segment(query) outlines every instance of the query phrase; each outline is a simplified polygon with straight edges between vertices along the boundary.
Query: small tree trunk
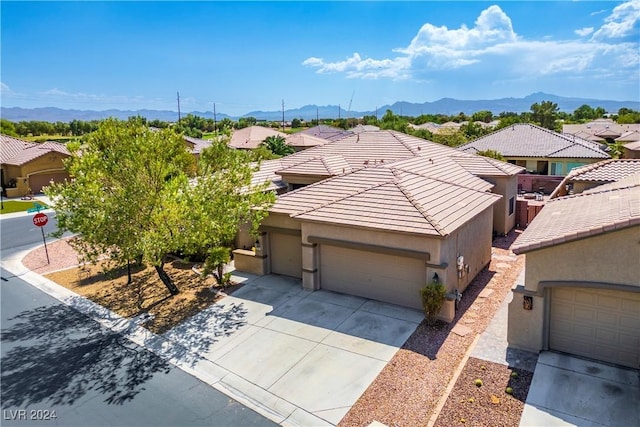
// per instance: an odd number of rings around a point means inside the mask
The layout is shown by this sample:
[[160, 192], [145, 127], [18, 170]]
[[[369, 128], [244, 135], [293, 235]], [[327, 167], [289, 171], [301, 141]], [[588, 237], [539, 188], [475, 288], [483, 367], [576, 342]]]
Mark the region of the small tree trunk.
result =
[[127, 272], [128, 278], [127, 285], [131, 284], [132, 282], [131, 269], [130, 260], [127, 260]]
[[224, 264], [221, 263], [217, 265], [217, 267], [218, 281], [220, 285], [225, 285], [224, 280], [224, 276], [223, 272]]
[[158, 266], [155, 266], [156, 271], [158, 275], [171, 294], [172, 295], [176, 295], [179, 293], [179, 289], [177, 287], [173, 282], [169, 276], [165, 271], [162, 265]]

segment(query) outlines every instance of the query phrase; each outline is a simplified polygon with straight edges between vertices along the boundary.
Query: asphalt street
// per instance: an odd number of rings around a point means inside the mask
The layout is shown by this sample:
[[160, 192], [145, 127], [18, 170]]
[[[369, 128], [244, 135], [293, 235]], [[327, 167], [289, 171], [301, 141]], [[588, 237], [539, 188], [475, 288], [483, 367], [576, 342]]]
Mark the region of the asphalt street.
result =
[[[1, 236], [0, 243], [0, 250], [8, 249], [36, 243], [42, 243], [42, 233], [40, 229], [33, 224], [33, 216], [36, 214], [30, 214], [22, 216], [9, 218], [2, 218], [0, 221]], [[48, 222], [44, 227], [45, 237], [57, 230], [57, 223], [54, 212], [50, 211], [43, 212], [48, 216]], [[71, 234], [67, 233], [65, 236]]]
[[[5, 426], [161, 426], [272, 426], [276, 424], [159, 357], [27, 283], [4, 269], [0, 269], [0, 358], [0, 400], [1, 404], [0, 425]], [[32, 222], [32, 215], [0, 219], [1, 251], [42, 243], [42, 233]], [[44, 233], [51, 233], [57, 228], [53, 212], [47, 212], [49, 219]]]

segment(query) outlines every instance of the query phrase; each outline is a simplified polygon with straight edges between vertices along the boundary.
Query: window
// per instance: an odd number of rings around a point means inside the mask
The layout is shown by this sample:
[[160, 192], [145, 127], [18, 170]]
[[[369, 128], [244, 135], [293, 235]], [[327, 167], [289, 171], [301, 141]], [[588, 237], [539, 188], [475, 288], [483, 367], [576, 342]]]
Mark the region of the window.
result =
[[564, 175], [563, 168], [563, 163], [561, 162], [550, 162], [550, 166], [549, 175]]
[[515, 206], [515, 197], [511, 197], [509, 200], [509, 216], [513, 215], [514, 214]]
[[582, 166], [583, 166], [587, 163], [575, 162], [571, 162], [567, 164], [567, 175], [573, 169]]

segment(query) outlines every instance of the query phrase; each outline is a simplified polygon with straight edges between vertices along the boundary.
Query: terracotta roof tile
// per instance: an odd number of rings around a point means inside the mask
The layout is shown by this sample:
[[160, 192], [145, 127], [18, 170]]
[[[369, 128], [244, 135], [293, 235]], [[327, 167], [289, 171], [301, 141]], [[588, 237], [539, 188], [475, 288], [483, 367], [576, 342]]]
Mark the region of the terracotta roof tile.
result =
[[497, 151], [506, 157], [530, 157], [601, 158], [609, 158], [610, 156], [600, 148], [599, 144], [576, 137], [558, 133], [532, 124], [516, 124], [497, 131], [458, 147], [460, 151], [473, 153], [478, 151], [493, 150]]
[[260, 126], [251, 126], [241, 129], [235, 130], [232, 135], [228, 145], [233, 148], [240, 149], [256, 149], [268, 136], [279, 136], [286, 138], [286, 134], [273, 129]]
[[70, 153], [64, 144], [50, 141], [42, 143], [33, 143], [25, 141], [5, 135], [0, 135], [0, 163], [19, 166], [23, 165], [37, 158], [53, 152], [61, 153], [68, 156]]
[[548, 201], [545, 206], [528, 227], [518, 238], [511, 247], [515, 253], [525, 253], [530, 251], [597, 235], [609, 231], [640, 225], [640, 173], [614, 183], [603, 185], [577, 195], [562, 197]]

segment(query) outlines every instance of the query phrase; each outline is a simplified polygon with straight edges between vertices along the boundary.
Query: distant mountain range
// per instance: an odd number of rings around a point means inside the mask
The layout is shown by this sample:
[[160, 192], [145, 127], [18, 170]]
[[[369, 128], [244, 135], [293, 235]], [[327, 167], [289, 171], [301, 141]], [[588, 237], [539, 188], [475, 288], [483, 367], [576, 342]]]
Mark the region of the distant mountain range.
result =
[[[586, 103], [593, 108], [602, 107], [608, 112], [615, 113], [621, 108], [629, 108], [637, 111], [640, 110], [640, 101], [618, 101], [581, 98], [569, 98], [538, 92], [522, 98], [505, 98], [490, 100], [460, 100], [449, 98], [443, 98], [434, 102], [414, 103], [402, 101], [380, 107], [375, 111], [348, 111], [336, 105], [321, 106], [309, 105], [300, 108], [285, 110], [285, 120], [289, 121], [295, 118], [307, 120], [329, 118], [361, 117], [367, 115], [377, 115], [380, 119], [388, 109], [395, 114], [415, 117], [424, 114], [435, 114], [456, 115], [461, 112], [468, 115], [485, 110], [498, 114], [502, 112], [514, 112], [518, 113], [530, 111], [532, 104], [547, 101], [555, 102], [561, 111], [572, 112]], [[151, 120], [157, 119], [170, 122], [176, 121], [178, 117], [177, 111], [161, 110], [119, 110], [115, 109], [102, 111], [82, 110], [68, 110], [52, 107], [27, 109], [16, 107], [0, 107], [0, 116], [11, 121], [25, 121], [38, 120], [50, 122], [80, 120], [98, 120], [110, 117], [125, 119], [132, 116], [141, 116]], [[282, 111], [252, 111], [240, 116], [232, 116], [222, 113], [215, 114], [218, 121], [227, 118], [236, 120], [240, 117], [254, 117], [259, 120], [275, 121], [282, 120]], [[195, 111], [190, 114], [212, 119], [215, 115], [210, 111], [203, 112]]]

